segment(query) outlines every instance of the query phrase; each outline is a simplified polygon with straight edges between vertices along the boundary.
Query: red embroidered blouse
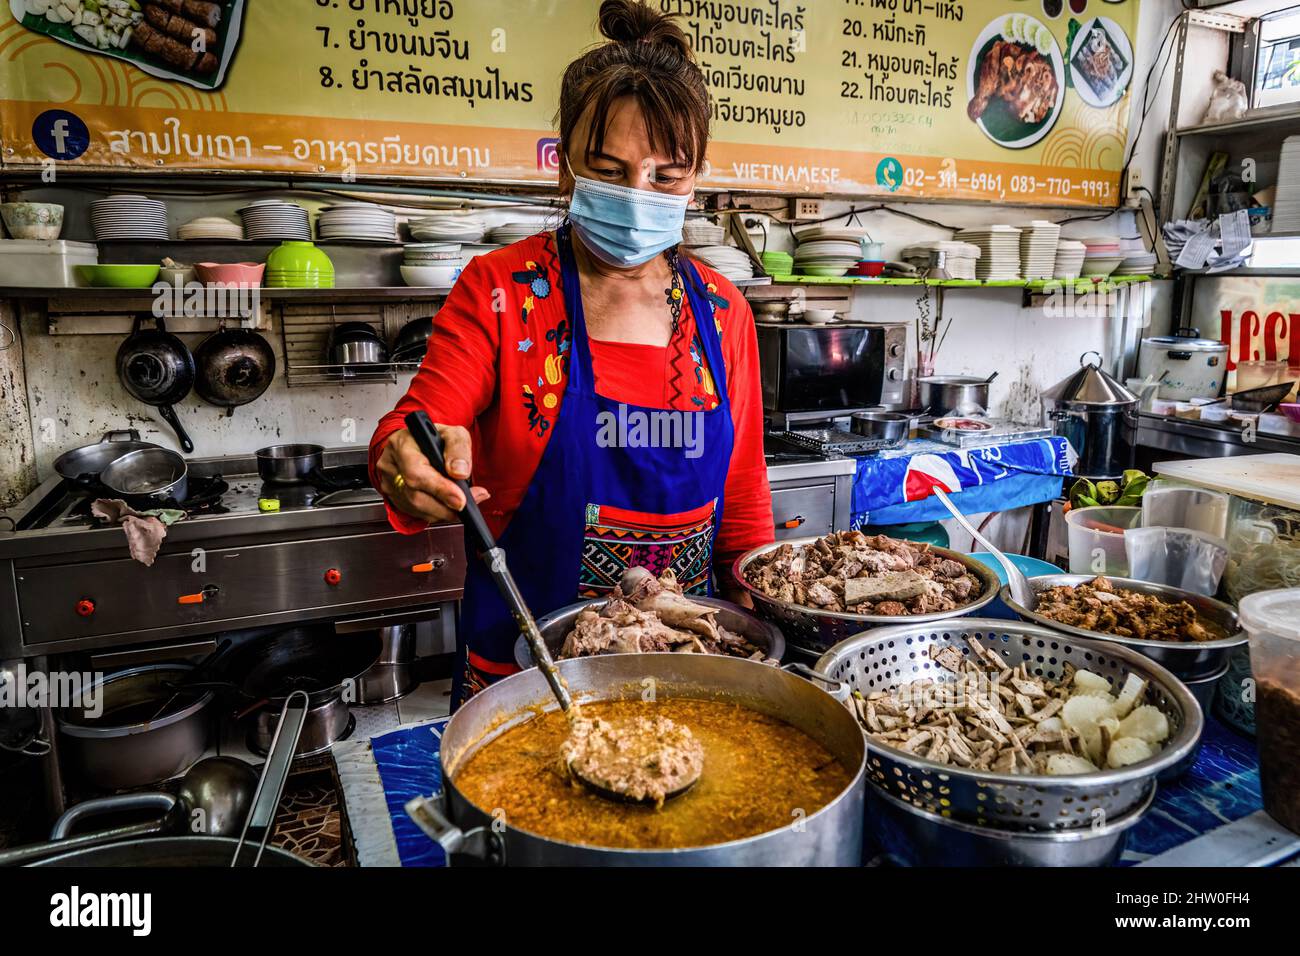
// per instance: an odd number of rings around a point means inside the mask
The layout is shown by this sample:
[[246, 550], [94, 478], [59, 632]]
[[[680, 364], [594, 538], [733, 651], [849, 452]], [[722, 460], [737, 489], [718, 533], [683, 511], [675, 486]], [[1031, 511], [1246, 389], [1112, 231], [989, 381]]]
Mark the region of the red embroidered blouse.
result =
[[[405, 414], [423, 408], [435, 422], [469, 427], [473, 445], [473, 483], [485, 487], [492, 495], [481, 507], [495, 535], [501, 534], [521, 501], [541, 458], [565, 388], [570, 337], [554, 235], [548, 231], [470, 261], [436, 316], [426, 358], [396, 408], [380, 419], [370, 445], [370, 477], [378, 487], [375, 464], [389, 436], [402, 428]], [[706, 287], [721, 338], [736, 439], [726, 481], [724, 515], [715, 543], [715, 563], [725, 567], [736, 555], [775, 539], [762, 441], [763, 421], [757, 345], [753, 317], [746, 300], [725, 277], [703, 263], [694, 263]], [[593, 369], [599, 393], [616, 401], [659, 408], [708, 411], [719, 403], [696, 336], [696, 318], [685, 302], [676, 334], [666, 348], [591, 340]], [[417, 533], [425, 523], [388, 505], [389, 521], [401, 533]]]

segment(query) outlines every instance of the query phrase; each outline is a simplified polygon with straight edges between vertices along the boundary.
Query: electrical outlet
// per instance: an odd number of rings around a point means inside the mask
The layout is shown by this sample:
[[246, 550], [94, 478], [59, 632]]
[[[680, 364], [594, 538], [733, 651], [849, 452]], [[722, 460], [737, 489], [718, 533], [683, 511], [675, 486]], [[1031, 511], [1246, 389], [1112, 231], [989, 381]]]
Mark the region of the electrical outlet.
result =
[[819, 198], [793, 198], [790, 202], [790, 217], [796, 220], [815, 220], [823, 217], [823, 201]]
[[1130, 166], [1127, 171], [1127, 176], [1124, 185], [1124, 202], [1126, 206], [1135, 208], [1139, 206], [1144, 183], [1141, 169], [1135, 166]]

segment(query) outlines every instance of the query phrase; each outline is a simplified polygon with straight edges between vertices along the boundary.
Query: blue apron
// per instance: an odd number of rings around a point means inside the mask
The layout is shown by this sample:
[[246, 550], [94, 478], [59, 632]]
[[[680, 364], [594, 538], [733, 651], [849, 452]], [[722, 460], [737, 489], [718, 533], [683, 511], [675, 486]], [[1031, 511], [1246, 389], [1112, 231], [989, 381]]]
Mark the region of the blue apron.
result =
[[[543, 456], [521, 503], [499, 540], [529, 608], [539, 617], [575, 601], [609, 593], [629, 566], [645, 566], [657, 575], [669, 569], [690, 593], [712, 594], [713, 540], [722, 517], [724, 489], [732, 452], [734, 435], [719, 334], [700, 277], [688, 260], [679, 260], [687, 298], [719, 402], [711, 411], [674, 411], [623, 404], [596, 394], [577, 269], [567, 225], [557, 232], [563, 292], [572, 335], [567, 386]], [[459, 665], [454, 673], [453, 707], [499, 678], [517, 671], [513, 648], [520, 633], [482, 563], [471, 559], [466, 579], [458, 635]]]

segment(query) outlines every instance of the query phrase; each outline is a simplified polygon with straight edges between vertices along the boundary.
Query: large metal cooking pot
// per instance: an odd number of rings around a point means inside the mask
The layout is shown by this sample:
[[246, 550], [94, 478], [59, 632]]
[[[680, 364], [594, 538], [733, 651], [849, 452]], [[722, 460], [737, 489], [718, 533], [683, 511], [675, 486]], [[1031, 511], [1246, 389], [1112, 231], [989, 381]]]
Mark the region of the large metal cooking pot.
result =
[[137, 429], [106, 431], [99, 442], [74, 448], [60, 455], [54, 462], [54, 470], [65, 480], [83, 485], [98, 482], [101, 472], [115, 460], [133, 451], [160, 447], [155, 444], [141, 440]]
[[995, 599], [1001, 581], [993, 569], [970, 555], [933, 545], [930, 552], [961, 563], [978, 580], [981, 588], [979, 596], [967, 604], [945, 611], [895, 616], [838, 612], [779, 600], [764, 593], [749, 583], [745, 571], [758, 556], [786, 545], [798, 548], [814, 543], [819, 538], [811, 536], [780, 541], [751, 550], [736, 560], [733, 569], [734, 578], [749, 594], [757, 613], [781, 629], [790, 645], [806, 652], [820, 655], [842, 641], [870, 628], [931, 621], [975, 614]]
[[[235, 838], [204, 836], [146, 838], [72, 851], [31, 864], [44, 867], [94, 867], [171, 868], [177, 867], [230, 868], [238, 842]], [[261, 857], [258, 867], [310, 867], [314, 864], [283, 849], [267, 845]], [[240, 866], [251, 866], [259, 848], [255, 845], [247, 844], [241, 852]]]
[[[1076, 475], [1092, 479], [1117, 479], [1135, 463], [1139, 398], [1101, 368], [1101, 355], [1095, 352], [1089, 352], [1080, 357], [1080, 370], [1042, 394], [1043, 424], [1052, 428], [1055, 434], [1068, 440], [1079, 457], [1073, 470]], [[1095, 356], [1095, 362], [1088, 362], [1088, 356]]]
[[1225, 342], [1201, 338], [1198, 329], [1186, 328], [1168, 336], [1154, 336], [1141, 339], [1137, 376], [1150, 381], [1159, 381], [1159, 398], [1170, 401], [1185, 401], [1217, 398], [1223, 390], [1227, 372], [1229, 346]]
[[[785, 640], [779, 629], [758, 617], [754, 613], [731, 602], [716, 598], [688, 595], [691, 601], [720, 609], [715, 620], [728, 630], [745, 637], [753, 644], [763, 649], [768, 657], [781, 661], [785, 652]], [[576, 602], [538, 619], [538, 627], [549, 650], [558, 659], [565, 640], [570, 632], [579, 613], [589, 608], [599, 611], [607, 602], [607, 598]], [[533, 667], [535, 663], [526, 638], [521, 634], [515, 644], [515, 660], [521, 669]]]
[[[1228, 604], [1200, 594], [1166, 585], [1133, 579], [1107, 576], [1115, 588], [1153, 596], [1172, 603], [1187, 601], [1201, 617], [1222, 627], [1229, 636], [1213, 641], [1179, 643], [1126, 637], [1060, 623], [1022, 606], [1011, 595], [1009, 586], [1003, 586], [1000, 595], [1004, 603], [1023, 619], [1061, 633], [1124, 645], [1158, 662], [1184, 681], [1202, 678], [1221, 672], [1227, 665], [1232, 652], [1248, 642], [1248, 636], [1242, 627], [1236, 611]], [[1030, 586], [1036, 594], [1058, 586], [1074, 587], [1095, 580], [1094, 574], [1051, 574], [1028, 578]]]
[[183, 501], [188, 497], [188, 467], [184, 458], [170, 449], [153, 447], [130, 452], [113, 461], [100, 473], [100, 482], [112, 493], [137, 508], [150, 508], [163, 507]]
[[[208, 689], [175, 696], [176, 687], [194, 668], [185, 664], [158, 664], [133, 668], [99, 678], [83, 695], [88, 702], [97, 699], [103, 703], [100, 717], [91, 717], [79, 708], [64, 708], [56, 716], [65, 756], [93, 785], [108, 790], [128, 789], [156, 783], [184, 772], [202, 756], [212, 739], [212, 722], [208, 711], [216, 695]], [[157, 712], [167, 704], [161, 716]]]
[[654, 680], [658, 698], [683, 697], [730, 701], [789, 722], [835, 755], [853, 774], [850, 784], [824, 808], [789, 826], [728, 843], [674, 850], [614, 849], [556, 841], [520, 830], [467, 800], [455, 787], [456, 772], [481, 745], [557, 704], [539, 670], [534, 668], [509, 677], [476, 694], [456, 712], [442, 734], [440, 754], [442, 794], [410, 801], [405, 808], [418, 825], [450, 853], [503, 865], [694, 866], [817, 865], [855, 866], [861, 861], [864, 818], [865, 741], [854, 715], [816, 685], [772, 666], [740, 659], [708, 655], [647, 654], [606, 656], [559, 661], [557, 667], [576, 699], [641, 699], [646, 678]]
[[952, 413], [966, 415], [986, 412], [988, 408], [990, 383], [988, 379], [970, 376], [941, 375], [917, 378], [920, 405], [937, 417]]

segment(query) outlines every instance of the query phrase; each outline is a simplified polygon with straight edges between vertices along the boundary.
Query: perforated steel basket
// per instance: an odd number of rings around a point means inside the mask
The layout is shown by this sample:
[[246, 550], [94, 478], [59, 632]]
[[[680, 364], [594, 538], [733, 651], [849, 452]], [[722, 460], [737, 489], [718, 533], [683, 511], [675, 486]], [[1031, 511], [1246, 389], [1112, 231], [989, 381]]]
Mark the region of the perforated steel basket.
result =
[[1203, 715], [1194, 697], [1169, 671], [1135, 651], [1116, 645], [1074, 638], [1028, 623], [976, 618], [964, 618], [876, 629], [841, 642], [820, 658], [816, 669], [833, 678], [846, 681], [864, 696], [877, 691], [887, 692], [921, 679], [951, 682], [957, 677], [933, 661], [930, 648], [952, 646], [970, 656], [966, 639], [974, 637], [1013, 667], [1025, 662], [1030, 674], [1060, 681], [1067, 663], [1106, 676], [1116, 693], [1132, 672], [1148, 681], [1143, 703], [1157, 706], [1168, 718], [1171, 734], [1159, 753], [1148, 760], [1119, 769], [1082, 775], [1060, 776], [997, 773], [939, 764], [874, 741], [868, 736], [868, 777], [876, 786], [922, 810], [976, 824], [1016, 830], [1055, 830], [1094, 826], [1113, 820], [1146, 801], [1159, 775], [1180, 765], [1194, 753], [1203, 729]]

